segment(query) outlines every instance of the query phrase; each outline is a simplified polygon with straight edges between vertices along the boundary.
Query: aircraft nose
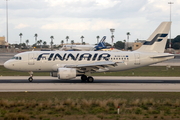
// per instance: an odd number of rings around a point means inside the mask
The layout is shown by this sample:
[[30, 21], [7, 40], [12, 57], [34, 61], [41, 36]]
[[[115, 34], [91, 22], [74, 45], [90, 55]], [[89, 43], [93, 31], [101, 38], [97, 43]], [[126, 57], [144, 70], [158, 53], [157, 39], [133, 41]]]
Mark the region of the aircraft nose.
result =
[[4, 67], [8, 69], [10, 69], [10, 65], [9, 61], [7, 61], [4, 63]]

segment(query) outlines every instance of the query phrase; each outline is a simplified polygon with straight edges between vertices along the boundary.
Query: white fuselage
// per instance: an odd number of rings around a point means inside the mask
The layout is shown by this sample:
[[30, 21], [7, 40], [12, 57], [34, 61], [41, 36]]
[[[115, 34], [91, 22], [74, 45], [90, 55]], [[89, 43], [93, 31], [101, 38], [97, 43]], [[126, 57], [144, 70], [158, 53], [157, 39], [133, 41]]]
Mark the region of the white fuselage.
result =
[[[89, 52], [87, 51], [32, 51], [30, 52], [26, 52], [15, 55], [14, 59], [10, 59], [3, 65], [7, 68], [12, 70], [23, 71], [27, 71], [42, 72], [46, 71], [50, 72], [57, 71], [58, 68], [62, 68], [66, 65], [74, 65], [85, 64], [89, 64], [97, 62], [109, 61], [116, 62], [117, 66], [113, 67], [109, 67], [107, 71], [118, 71], [130, 69], [144, 66], [156, 63], [170, 59], [174, 59], [174, 56], [169, 56], [167, 55], [172, 55], [167, 53], [141, 52], [135, 52], [137, 51], [131, 52], [125, 52], [123, 51], [119, 52], [114, 52], [94, 51]], [[152, 58], [155, 56], [168, 56], [166, 57], [162, 57]], [[96, 71], [99, 72], [103, 72], [101, 71]]]
[[66, 51], [71, 50], [84, 51], [88, 51], [92, 50], [95, 46], [96, 45], [64, 45], [61, 49]]

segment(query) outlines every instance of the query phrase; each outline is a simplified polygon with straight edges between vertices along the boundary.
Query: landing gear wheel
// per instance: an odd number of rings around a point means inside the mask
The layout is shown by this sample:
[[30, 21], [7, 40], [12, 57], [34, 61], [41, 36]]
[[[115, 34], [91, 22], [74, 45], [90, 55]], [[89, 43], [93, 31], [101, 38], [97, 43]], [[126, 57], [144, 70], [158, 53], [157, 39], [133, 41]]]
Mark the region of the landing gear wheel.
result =
[[30, 77], [28, 78], [29, 82], [32, 82], [33, 80], [33, 72], [31, 70], [29, 73]]
[[30, 77], [28, 78], [29, 82], [32, 82], [34, 80], [32, 79], [34, 78]]
[[82, 75], [81, 78], [82, 82], [85, 82], [87, 80], [87, 76], [86, 75]]
[[86, 78], [88, 79], [88, 82], [92, 83], [94, 80], [94, 78], [90, 76], [91, 77]]

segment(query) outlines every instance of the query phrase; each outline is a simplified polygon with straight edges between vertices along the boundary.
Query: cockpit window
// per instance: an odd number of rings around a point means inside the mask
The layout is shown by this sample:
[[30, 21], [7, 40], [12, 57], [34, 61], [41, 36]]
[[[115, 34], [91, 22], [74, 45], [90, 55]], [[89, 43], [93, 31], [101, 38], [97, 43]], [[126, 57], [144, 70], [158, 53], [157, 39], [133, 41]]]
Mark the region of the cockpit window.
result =
[[11, 59], [22, 60], [22, 58], [20, 57], [14, 57]]

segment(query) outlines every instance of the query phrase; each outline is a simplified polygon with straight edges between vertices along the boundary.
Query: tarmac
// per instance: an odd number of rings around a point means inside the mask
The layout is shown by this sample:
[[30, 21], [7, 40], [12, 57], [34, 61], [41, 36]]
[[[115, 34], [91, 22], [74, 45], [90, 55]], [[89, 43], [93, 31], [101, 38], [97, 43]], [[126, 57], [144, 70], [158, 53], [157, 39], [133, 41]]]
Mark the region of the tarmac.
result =
[[0, 92], [45, 92], [50, 91], [48, 92], [63, 91], [110, 91], [139, 92], [180, 92], [180, 77], [119, 77], [95, 76], [94, 79], [95, 79], [94, 83], [81, 82], [80, 78], [78, 76], [76, 79], [68, 80], [60, 80], [55, 77], [55, 78], [47, 76], [35, 76], [33, 82], [31, 83], [27, 80], [28, 76], [8, 76], [4, 77], [0, 77]]

